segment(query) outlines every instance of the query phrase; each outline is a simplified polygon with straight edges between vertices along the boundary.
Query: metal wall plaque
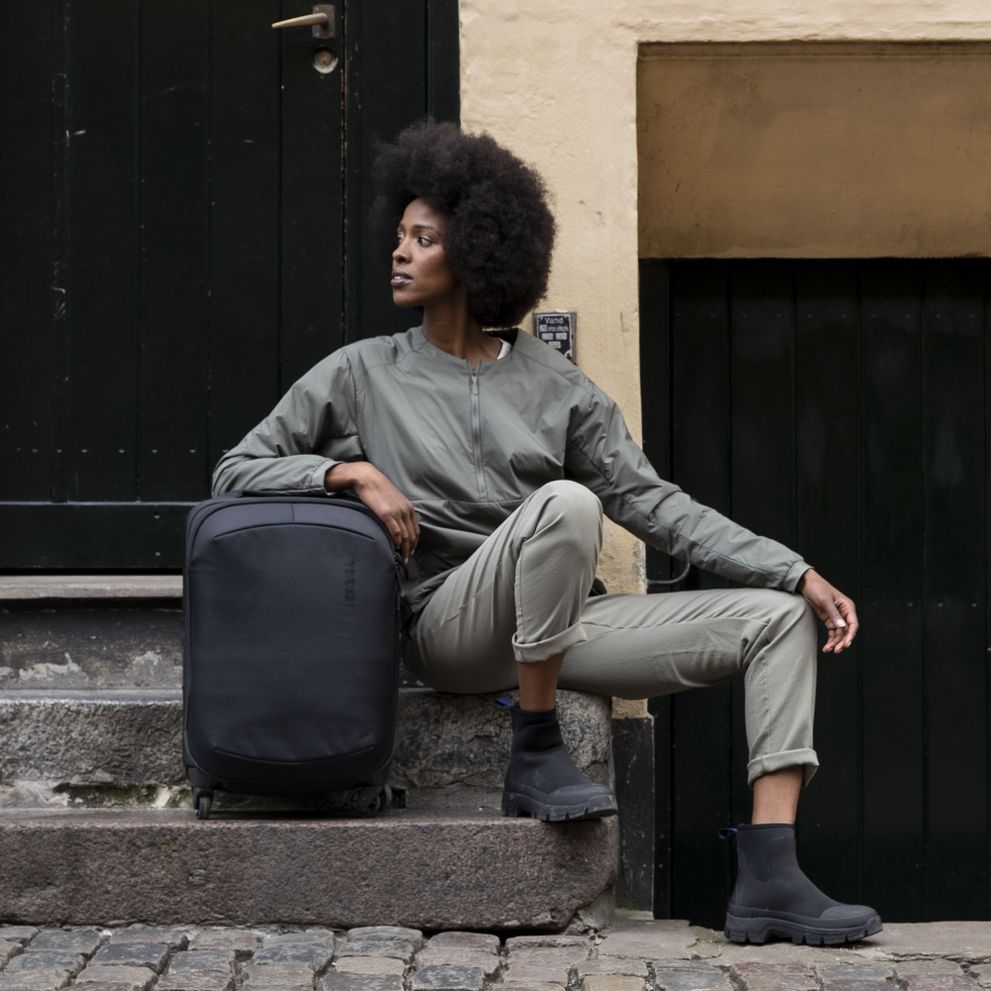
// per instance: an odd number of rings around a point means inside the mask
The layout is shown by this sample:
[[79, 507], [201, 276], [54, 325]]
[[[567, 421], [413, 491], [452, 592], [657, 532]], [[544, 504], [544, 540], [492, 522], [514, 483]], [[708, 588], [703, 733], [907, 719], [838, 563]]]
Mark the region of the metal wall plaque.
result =
[[576, 312], [555, 312], [535, 312], [534, 317], [535, 336], [547, 344], [555, 348], [565, 357], [574, 362], [575, 358], [575, 337], [577, 317]]

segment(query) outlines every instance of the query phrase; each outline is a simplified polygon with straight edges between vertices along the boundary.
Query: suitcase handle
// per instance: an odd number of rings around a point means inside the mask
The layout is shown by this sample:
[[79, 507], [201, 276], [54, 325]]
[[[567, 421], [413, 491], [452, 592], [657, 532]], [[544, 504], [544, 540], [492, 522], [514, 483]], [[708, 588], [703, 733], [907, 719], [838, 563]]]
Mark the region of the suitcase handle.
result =
[[342, 489], [330, 495], [311, 495], [312, 490], [246, 490], [233, 490], [223, 494], [222, 498], [260, 498], [294, 502], [304, 500], [322, 502], [329, 498], [344, 502], [351, 508], [356, 509], [375, 522], [382, 530], [392, 547], [397, 569], [406, 569], [394, 545], [392, 536], [383, 522], [360, 498], [352, 489]]

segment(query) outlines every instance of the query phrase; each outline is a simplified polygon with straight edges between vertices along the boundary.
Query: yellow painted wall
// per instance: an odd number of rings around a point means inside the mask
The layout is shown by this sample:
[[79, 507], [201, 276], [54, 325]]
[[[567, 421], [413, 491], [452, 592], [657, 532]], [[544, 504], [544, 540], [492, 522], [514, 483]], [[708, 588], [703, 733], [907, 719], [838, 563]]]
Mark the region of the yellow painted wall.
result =
[[651, 45], [642, 47], [638, 79], [640, 256], [644, 257], [773, 257], [820, 258], [957, 256], [990, 253], [991, 233], [991, 45], [917, 44], [904, 45], [836, 44]]
[[[774, 0], [549, 0], [460, 0], [461, 88], [462, 125], [468, 130], [485, 130], [540, 170], [550, 189], [560, 232], [548, 295], [541, 308], [578, 311], [578, 364], [620, 403], [634, 436], [640, 433], [638, 273], [639, 216], [638, 211], [637, 96], [638, 61], [643, 46], [655, 43], [826, 42], [991, 42], [991, 5], [984, 0]], [[608, 527], [600, 573], [612, 590], [641, 591], [644, 577], [642, 547], [618, 528]], [[633, 705], [613, 711], [629, 715], [643, 710]]]

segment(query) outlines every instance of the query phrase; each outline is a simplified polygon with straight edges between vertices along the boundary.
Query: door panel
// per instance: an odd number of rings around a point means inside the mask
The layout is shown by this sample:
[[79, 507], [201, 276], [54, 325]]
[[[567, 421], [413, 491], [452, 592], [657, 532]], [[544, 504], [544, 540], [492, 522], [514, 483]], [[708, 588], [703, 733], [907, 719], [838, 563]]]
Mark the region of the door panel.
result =
[[891, 266], [868, 268], [861, 277], [861, 366], [864, 385], [862, 440], [862, 588], [858, 597], [865, 616], [859, 655], [864, 727], [862, 762], [863, 881], [868, 891], [889, 890], [902, 917], [921, 918], [924, 912], [924, 761], [922, 577], [924, 518], [922, 479], [923, 404], [921, 391], [922, 355], [919, 287]]
[[[317, 46], [308, 28], [282, 30], [280, 114], [282, 149], [279, 195], [281, 203], [280, 260], [281, 335], [279, 353], [281, 388], [285, 388], [323, 356], [349, 339], [342, 322], [344, 297], [343, 240], [345, 231], [342, 96], [342, 70], [324, 75], [313, 70], [312, 53]], [[348, 32], [350, 8], [344, 12], [342, 31]], [[287, 17], [297, 10], [284, 3]]]
[[210, 275], [210, 411], [207, 446], [210, 465], [268, 411], [267, 400], [280, 389], [280, 337], [271, 331], [280, 325], [280, 189], [281, 159], [279, 138], [281, 102], [278, 45], [256, 26], [280, 15], [280, 5], [269, 0], [224, 0], [214, 3], [211, 92], [211, 127], [214, 138], [210, 161], [211, 187], [211, 224], [216, 234], [207, 244]]
[[987, 765], [981, 758], [988, 746], [987, 654], [979, 659], [980, 647], [988, 645], [981, 605], [985, 598], [984, 522], [985, 512], [985, 334], [983, 297], [986, 281], [977, 269], [948, 267], [927, 281], [923, 303], [925, 435], [923, 439], [924, 505], [926, 533], [923, 574], [925, 714], [929, 769], [925, 784], [928, 833], [939, 840], [927, 848], [926, 901], [929, 914], [936, 918], [976, 918], [987, 912], [988, 883], [978, 845], [972, 840], [973, 824], [987, 820], [987, 791], [974, 780]]
[[139, 147], [138, 56], [139, 6], [124, 0], [115, 0], [99, 11], [91, 5], [82, 5], [66, 19], [67, 95], [61, 151], [65, 166], [63, 227], [58, 233], [65, 245], [64, 277], [57, 285], [64, 290], [65, 315], [62, 338], [65, 382], [61, 452], [56, 461], [60, 487], [69, 501], [132, 501], [139, 497], [136, 467], [136, 435], [138, 399], [136, 376], [140, 344], [135, 329], [141, 248], [137, 239], [140, 223], [138, 156]]
[[[858, 582], [860, 569], [858, 448], [860, 405], [858, 390], [858, 311], [852, 303], [857, 297], [857, 270], [852, 266], [819, 266], [795, 271], [795, 292], [802, 305], [796, 312], [795, 333], [795, 525], [795, 543], [812, 563]], [[803, 821], [816, 823], [817, 835], [831, 837], [831, 842], [805, 844], [803, 859], [810, 877], [829, 879], [837, 890], [858, 891], [861, 869], [858, 844], [860, 821], [859, 725], [862, 718], [858, 664], [845, 662], [839, 664], [822, 663], [817, 688], [817, 711], [843, 714], [846, 729], [828, 734], [828, 757], [823, 754], [824, 772], [802, 798]], [[860, 589], [853, 583], [846, 590], [862, 608]], [[820, 747], [826, 733], [820, 718]], [[848, 852], [836, 857], [837, 848]]]
[[[803, 864], [836, 898], [872, 903], [891, 921], [989, 917], [989, 707], [987, 663], [988, 459], [988, 296], [991, 262], [972, 260], [827, 262], [642, 262], [643, 352], [668, 365], [644, 370], [644, 429], [647, 454], [687, 491], [753, 529], [790, 544], [857, 602], [863, 626], [854, 650], [819, 664], [816, 742], [823, 768], [803, 798], [800, 827]], [[659, 835], [672, 837], [673, 863], [658, 870], [656, 904], [673, 916], [719, 926], [731, 877], [715, 850], [715, 829], [750, 816], [740, 686], [680, 695], [653, 708], [667, 722], [658, 788]], [[669, 573], [662, 555], [648, 554], [648, 576], [656, 581]], [[710, 577], [691, 573], [687, 587], [710, 587]]]
[[403, 329], [412, 319], [391, 307], [386, 260], [373, 257], [365, 232], [374, 144], [427, 114], [457, 118], [457, 0], [368, 4], [339, 0], [336, 9], [338, 65], [331, 73], [316, 72], [312, 59], [319, 42], [306, 27], [273, 33], [270, 22], [310, 11], [308, 4], [262, 0], [91, 5], [59, 0], [12, 14], [0, 68], [7, 97], [0, 106], [3, 187], [0, 322], [4, 354], [0, 376], [0, 569], [149, 570], [180, 566], [182, 516], [190, 503], [207, 495], [212, 464], [271, 408], [288, 385], [321, 357], [350, 340]]
[[64, 98], [64, 78], [57, 72], [60, 26], [52, 4], [19, 4], [5, 12], [5, 33], [17, 43], [5, 46], [0, 63], [0, 86], [4, 94], [18, 93], [18, 98], [0, 100], [0, 124], [4, 140], [0, 149], [0, 367], [0, 469], [6, 499], [47, 500], [52, 497], [52, 475], [64, 382], [60, 374], [61, 348], [60, 327], [65, 315], [60, 273], [61, 245], [53, 242], [53, 233], [63, 205], [61, 199], [52, 196], [53, 177], [60, 174], [61, 165], [52, 138], [61, 123], [60, 109]]

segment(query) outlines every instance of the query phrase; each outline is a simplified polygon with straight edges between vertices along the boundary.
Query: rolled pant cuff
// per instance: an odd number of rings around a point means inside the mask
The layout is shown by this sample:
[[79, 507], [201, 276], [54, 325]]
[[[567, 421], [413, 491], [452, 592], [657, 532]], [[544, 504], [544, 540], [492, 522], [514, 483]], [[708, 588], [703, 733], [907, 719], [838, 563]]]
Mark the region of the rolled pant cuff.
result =
[[763, 775], [794, 766], [804, 766], [804, 784], [808, 785], [815, 774], [819, 764], [816, 752], [810, 748], [802, 748], [763, 755], [750, 761], [748, 765], [748, 784], [752, 787], [755, 780]]
[[587, 634], [580, 622], [544, 640], [531, 643], [521, 643], [513, 636], [513, 651], [516, 660], [521, 663], [532, 663], [544, 661], [576, 644], [587, 640]]

